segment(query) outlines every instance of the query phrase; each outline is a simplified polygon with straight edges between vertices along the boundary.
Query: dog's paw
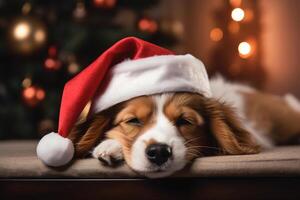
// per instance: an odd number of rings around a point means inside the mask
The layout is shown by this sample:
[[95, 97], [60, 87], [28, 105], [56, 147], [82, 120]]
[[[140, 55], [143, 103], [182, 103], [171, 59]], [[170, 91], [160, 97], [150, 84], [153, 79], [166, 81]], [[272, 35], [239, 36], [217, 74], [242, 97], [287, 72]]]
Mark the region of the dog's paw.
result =
[[103, 165], [113, 167], [118, 166], [123, 163], [124, 159], [122, 151], [122, 147], [120, 143], [118, 141], [111, 139], [107, 139], [102, 142], [97, 146], [95, 148], [92, 153], [93, 157], [98, 159]]

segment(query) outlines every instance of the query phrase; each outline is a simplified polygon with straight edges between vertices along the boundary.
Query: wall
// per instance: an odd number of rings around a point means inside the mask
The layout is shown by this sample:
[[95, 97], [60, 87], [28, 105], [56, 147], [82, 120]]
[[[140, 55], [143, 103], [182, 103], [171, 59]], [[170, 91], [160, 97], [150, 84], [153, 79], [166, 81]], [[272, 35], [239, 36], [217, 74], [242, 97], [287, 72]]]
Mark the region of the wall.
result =
[[268, 77], [265, 88], [268, 91], [280, 94], [290, 91], [300, 97], [300, 38], [300, 1], [296, 0], [261, 0], [260, 5], [262, 12], [262, 21], [263, 33], [262, 37], [263, 45], [263, 63], [265, 66], [269, 77]]
[[[296, 0], [259, 0], [259, 5], [261, 9], [262, 37], [262, 63], [266, 69], [267, 73], [267, 78], [264, 89], [267, 91], [278, 94], [283, 94], [287, 92], [292, 92], [300, 98], [300, 12], [300, 1]], [[185, 27], [184, 44], [187, 52], [191, 53], [198, 57], [206, 63], [208, 62], [210, 50], [212, 49], [215, 44], [209, 38], [209, 32], [214, 25], [214, 20], [213, 15], [214, 11], [224, 3], [222, 0], [213, 0], [209, 1], [205, 0], [188, 0], [186, 1], [181, 1], [181, 9], [184, 9], [184, 15], [183, 20]]]

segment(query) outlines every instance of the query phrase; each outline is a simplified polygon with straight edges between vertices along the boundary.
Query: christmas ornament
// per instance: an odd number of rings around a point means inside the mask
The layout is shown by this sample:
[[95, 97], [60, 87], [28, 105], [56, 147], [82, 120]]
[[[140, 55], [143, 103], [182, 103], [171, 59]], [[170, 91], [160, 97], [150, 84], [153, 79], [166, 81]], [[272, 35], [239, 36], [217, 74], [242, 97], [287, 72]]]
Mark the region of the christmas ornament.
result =
[[33, 107], [35, 106], [43, 100], [44, 100], [45, 96], [45, 91], [41, 88], [37, 86], [29, 86], [31, 87], [24, 88], [22, 92], [22, 96], [24, 101], [28, 106]]
[[60, 60], [53, 58], [47, 58], [44, 63], [45, 68], [48, 70], [52, 70], [56, 71], [56, 70], [60, 69], [60, 68], [62, 64]]
[[12, 24], [10, 28], [9, 29], [9, 39], [11, 47], [14, 50], [21, 53], [30, 53], [40, 48], [45, 44], [47, 37], [47, 35], [45, 27], [42, 22], [36, 19], [27, 17], [23, 17], [19, 19], [18, 19], [14, 22]]
[[151, 33], [155, 33], [157, 31], [158, 27], [157, 22], [148, 18], [143, 18], [139, 20], [138, 25], [139, 30], [141, 30], [143, 32]]
[[44, 67], [48, 70], [52, 70], [54, 71], [60, 69], [60, 68], [62, 64], [62, 63], [57, 57], [57, 48], [54, 46], [50, 46], [48, 50], [48, 57], [46, 59], [44, 63]]
[[[208, 78], [205, 68], [201, 61], [191, 55], [175, 55], [170, 51], [137, 38], [130, 37], [119, 41], [97, 58], [93, 63], [67, 83], [64, 88], [60, 111], [58, 133], [53, 132], [46, 135], [41, 139], [37, 147], [37, 155], [46, 165], [53, 166], [61, 166], [67, 164], [73, 157], [74, 151], [74, 147], [71, 140], [67, 138], [70, 131], [87, 104], [91, 100], [90, 114], [96, 113], [122, 102], [138, 96], [154, 94], [156, 93], [182, 91], [198, 93], [207, 97], [211, 97]], [[107, 87], [102, 87], [104, 83]]]

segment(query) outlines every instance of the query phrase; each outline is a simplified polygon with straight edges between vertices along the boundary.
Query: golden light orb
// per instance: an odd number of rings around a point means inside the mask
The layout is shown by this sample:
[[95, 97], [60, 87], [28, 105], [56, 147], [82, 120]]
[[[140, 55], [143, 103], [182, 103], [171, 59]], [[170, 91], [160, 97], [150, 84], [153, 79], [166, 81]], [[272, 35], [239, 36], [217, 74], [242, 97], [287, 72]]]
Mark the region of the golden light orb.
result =
[[243, 9], [239, 8], [236, 8], [232, 10], [231, 15], [231, 16], [233, 20], [238, 22], [243, 20], [245, 16], [245, 13]]
[[43, 43], [46, 39], [46, 34], [44, 30], [42, 29], [38, 29], [40, 30], [36, 30], [35, 34], [34, 32], [34, 37], [35, 41], [39, 43]]
[[29, 78], [25, 78], [22, 82], [22, 86], [25, 88], [30, 87], [32, 84], [32, 80]]
[[241, 58], [248, 58], [250, 55], [251, 57], [252, 49], [251, 45], [247, 42], [241, 42], [238, 46], [238, 51]]
[[23, 40], [27, 38], [27, 36], [28, 38], [31, 32], [31, 28], [29, 24], [25, 22], [20, 22], [16, 24], [13, 30], [13, 36], [18, 40]]
[[219, 28], [213, 28], [210, 32], [210, 38], [211, 40], [216, 42], [221, 40], [223, 37], [223, 31]]

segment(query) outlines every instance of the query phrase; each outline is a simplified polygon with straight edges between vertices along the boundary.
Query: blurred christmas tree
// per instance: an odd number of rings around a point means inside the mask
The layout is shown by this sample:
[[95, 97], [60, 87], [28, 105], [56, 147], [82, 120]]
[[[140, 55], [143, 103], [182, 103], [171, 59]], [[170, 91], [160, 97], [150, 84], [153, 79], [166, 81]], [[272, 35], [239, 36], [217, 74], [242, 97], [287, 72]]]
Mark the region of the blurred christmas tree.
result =
[[36, 138], [45, 133], [56, 129], [61, 95], [64, 83], [90, 63], [115, 42], [126, 36], [136, 36], [157, 44], [170, 48], [176, 41], [176, 37], [160, 30], [160, 16], [152, 13], [152, 9], [159, 5], [159, 0], [83, 0], [43, 1], [33, 0], [29, 1], [11, 0], [4, 1], [0, 0], [0, 58], [1, 62], [0, 83], [0, 139], [19, 138]]
[[261, 55], [260, 36], [261, 32], [260, 19], [260, 14], [257, 0], [229, 0], [224, 2], [224, 6], [215, 12], [216, 26], [210, 31], [210, 37], [212, 41], [217, 42], [211, 56], [210, 64], [208, 69], [210, 74], [220, 73], [229, 80], [238, 80], [252, 85], [257, 87], [261, 87], [265, 79], [266, 74], [261, 63]]

